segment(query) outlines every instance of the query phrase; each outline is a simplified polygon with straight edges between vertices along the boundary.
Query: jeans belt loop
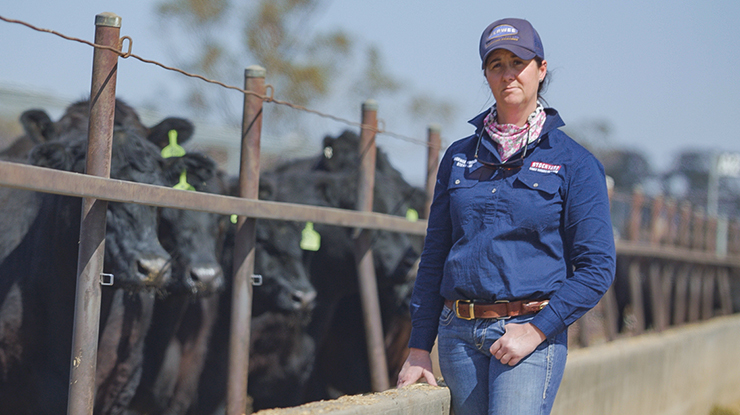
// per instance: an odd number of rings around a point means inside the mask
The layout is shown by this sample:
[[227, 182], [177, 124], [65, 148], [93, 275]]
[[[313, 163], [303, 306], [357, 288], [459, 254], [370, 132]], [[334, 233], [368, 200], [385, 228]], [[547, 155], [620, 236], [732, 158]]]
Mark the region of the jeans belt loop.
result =
[[502, 303], [506, 304], [506, 313], [507, 315], [502, 317], [498, 317], [497, 320], [507, 320], [511, 318], [511, 311], [509, 305], [510, 301], [508, 300], [497, 300], [493, 302], [495, 303], [493, 304], [498, 304]]

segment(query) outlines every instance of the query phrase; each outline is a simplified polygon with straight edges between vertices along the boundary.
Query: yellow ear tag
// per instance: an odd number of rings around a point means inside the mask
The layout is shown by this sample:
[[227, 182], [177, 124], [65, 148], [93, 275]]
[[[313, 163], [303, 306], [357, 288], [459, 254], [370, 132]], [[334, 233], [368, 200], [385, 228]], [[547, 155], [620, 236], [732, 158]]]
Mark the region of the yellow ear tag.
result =
[[187, 182], [187, 171], [183, 170], [180, 176], [179, 181], [177, 184], [173, 186], [173, 188], [181, 190], [190, 190], [194, 192], [195, 188]]
[[230, 219], [231, 223], [236, 224], [237, 224], [238, 219], [238, 215], [234, 214], [233, 213], [230, 217]]
[[409, 208], [406, 213], [406, 219], [409, 221], [414, 222], [418, 221], [419, 217], [419, 215], [417, 211], [415, 209]]
[[177, 139], [178, 131], [173, 129], [168, 131], [169, 145], [165, 146], [161, 151], [162, 158], [178, 157], [183, 157], [186, 153], [185, 149], [178, 144]]
[[300, 242], [300, 248], [307, 251], [318, 251], [320, 247], [321, 236], [318, 232], [314, 230], [312, 222], [307, 222], [305, 227], [302, 231], [302, 238]]

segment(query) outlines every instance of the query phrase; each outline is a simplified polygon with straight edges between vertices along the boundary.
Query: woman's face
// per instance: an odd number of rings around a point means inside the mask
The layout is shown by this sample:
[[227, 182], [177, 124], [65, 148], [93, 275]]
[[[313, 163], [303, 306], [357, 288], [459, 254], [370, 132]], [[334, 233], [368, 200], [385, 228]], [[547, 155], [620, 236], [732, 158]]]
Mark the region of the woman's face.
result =
[[520, 107], [533, 110], [536, 105], [538, 87], [541, 79], [545, 77], [547, 69], [547, 62], [543, 60], [540, 67], [534, 59], [528, 60], [523, 60], [510, 51], [503, 49], [497, 49], [492, 52], [487, 59], [485, 70], [485, 75], [495, 99], [499, 110]]

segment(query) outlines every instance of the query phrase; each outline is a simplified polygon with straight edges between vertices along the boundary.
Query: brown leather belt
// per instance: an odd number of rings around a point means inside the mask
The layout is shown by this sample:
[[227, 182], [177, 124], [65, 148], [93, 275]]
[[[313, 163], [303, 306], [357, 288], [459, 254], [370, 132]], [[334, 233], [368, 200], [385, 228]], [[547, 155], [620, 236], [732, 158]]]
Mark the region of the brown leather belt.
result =
[[478, 318], [489, 319], [502, 319], [536, 313], [543, 309], [549, 302], [549, 300], [525, 301], [501, 301], [494, 303], [479, 303], [463, 300], [451, 301], [453, 300], [445, 300], [445, 305], [454, 311], [459, 318], [469, 320]]

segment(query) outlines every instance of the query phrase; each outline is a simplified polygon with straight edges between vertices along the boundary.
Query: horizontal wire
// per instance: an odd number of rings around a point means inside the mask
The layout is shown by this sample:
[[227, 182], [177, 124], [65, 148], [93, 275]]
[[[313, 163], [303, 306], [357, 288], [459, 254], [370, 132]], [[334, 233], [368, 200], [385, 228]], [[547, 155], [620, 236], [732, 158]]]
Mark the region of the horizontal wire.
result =
[[124, 59], [132, 57], [144, 63], [151, 64], [167, 70], [176, 72], [186, 76], [194, 78], [229, 89], [235, 90], [247, 95], [255, 96], [263, 101], [289, 107], [296, 110], [314, 114], [315, 115], [348, 125], [372, 131], [378, 134], [385, 135], [427, 147], [438, 147], [425, 140], [403, 135], [357, 122], [327, 113], [289, 102], [276, 99], [273, 97], [274, 93], [274, 87], [270, 85], [266, 85], [273, 91], [272, 95], [264, 95], [234, 86], [196, 74], [191, 73], [175, 67], [171, 67], [154, 60], [147, 59], [132, 53], [133, 41], [130, 37], [126, 36], [121, 38], [121, 46], [123, 46], [123, 40], [129, 40], [128, 51], [124, 52], [111, 46], [101, 45], [74, 37], [68, 36], [53, 30], [38, 27], [23, 21], [4, 17], [0, 15], [0, 20], [10, 23], [20, 24], [36, 31], [53, 34], [67, 40], [82, 43], [95, 48], [112, 51]]

